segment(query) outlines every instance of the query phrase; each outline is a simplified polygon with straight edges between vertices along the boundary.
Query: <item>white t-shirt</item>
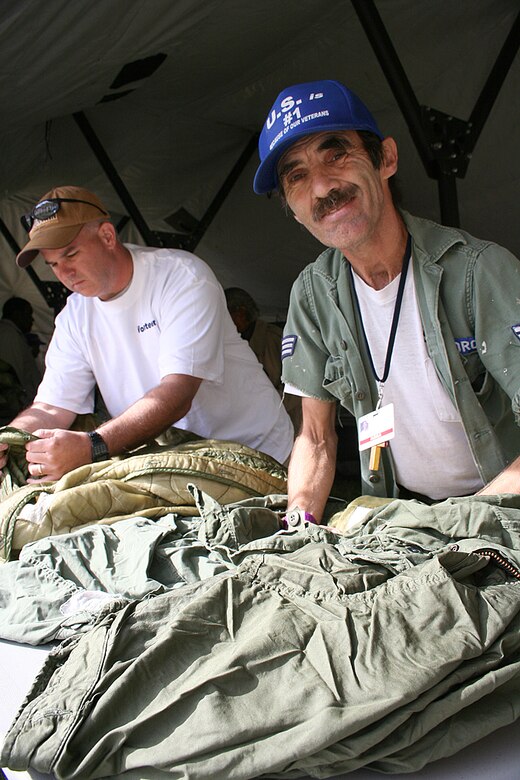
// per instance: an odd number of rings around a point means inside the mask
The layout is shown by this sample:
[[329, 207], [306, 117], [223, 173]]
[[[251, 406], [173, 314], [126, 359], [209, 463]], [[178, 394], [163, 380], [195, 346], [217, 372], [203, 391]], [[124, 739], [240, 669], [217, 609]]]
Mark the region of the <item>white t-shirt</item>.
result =
[[72, 294], [56, 320], [56, 329], [46, 354], [46, 371], [35, 400], [64, 408], [79, 414], [92, 412], [94, 402], [94, 387], [96, 382], [111, 416], [117, 416], [169, 374], [185, 374], [203, 379], [188, 415], [175, 422], [175, 426], [191, 431], [203, 437], [237, 441], [264, 452], [284, 463], [292, 449], [293, 433], [292, 425], [278, 395], [249, 346], [239, 335], [228, 313], [222, 288], [210, 268], [195, 255], [180, 250], [162, 249], [125, 245], [132, 255], [134, 268], [132, 281], [122, 295], [108, 301]]
[[[394, 403], [395, 436], [389, 443], [395, 466], [397, 483], [404, 487], [435, 499], [475, 493], [483, 484], [469, 446], [459, 413], [438, 376], [432, 361], [427, 352], [413, 278], [413, 263], [410, 261], [388, 377], [384, 385], [383, 404]], [[374, 290], [354, 273], [354, 279], [364, 326], [377, 375], [382, 378], [399, 283], [400, 275], [382, 290]]]

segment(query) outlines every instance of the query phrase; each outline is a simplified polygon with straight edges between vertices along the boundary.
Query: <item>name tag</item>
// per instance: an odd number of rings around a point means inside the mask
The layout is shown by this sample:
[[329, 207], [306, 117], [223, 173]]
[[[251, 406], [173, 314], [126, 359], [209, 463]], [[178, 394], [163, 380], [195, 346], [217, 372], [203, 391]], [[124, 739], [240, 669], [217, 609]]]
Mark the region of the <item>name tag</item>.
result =
[[394, 423], [394, 405], [392, 403], [382, 406], [377, 410], [359, 418], [358, 425], [359, 452], [374, 446], [383, 444], [393, 438], [395, 434]]

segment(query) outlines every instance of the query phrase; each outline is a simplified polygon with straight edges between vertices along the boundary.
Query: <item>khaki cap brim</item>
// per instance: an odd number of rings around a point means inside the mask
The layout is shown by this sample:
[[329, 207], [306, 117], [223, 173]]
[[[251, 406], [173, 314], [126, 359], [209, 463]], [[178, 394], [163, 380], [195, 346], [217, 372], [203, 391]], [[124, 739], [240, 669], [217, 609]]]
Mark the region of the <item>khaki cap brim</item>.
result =
[[[85, 223], [63, 227], [57, 227], [51, 228], [48, 226], [38, 234], [34, 235], [17, 256], [15, 261], [19, 267], [24, 268], [28, 266], [35, 258], [41, 249], [54, 249], [63, 247], [70, 243], [78, 234], [83, 227]], [[33, 233], [36, 232], [33, 228]]]

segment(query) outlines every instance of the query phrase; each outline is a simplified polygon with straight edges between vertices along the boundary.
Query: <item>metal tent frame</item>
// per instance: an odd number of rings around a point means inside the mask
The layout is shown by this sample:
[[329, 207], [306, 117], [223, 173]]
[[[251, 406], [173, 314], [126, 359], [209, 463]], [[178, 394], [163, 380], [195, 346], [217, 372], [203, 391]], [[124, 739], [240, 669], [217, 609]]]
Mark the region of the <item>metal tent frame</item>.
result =
[[[373, 0], [350, 0], [405, 120], [428, 177], [437, 180], [442, 224], [458, 227], [460, 222], [457, 187], [457, 179], [465, 176], [475, 146], [520, 47], [520, 12], [515, 20], [469, 118], [465, 120], [446, 114], [435, 108], [419, 104], [385, 26]], [[159, 233], [150, 229], [84, 112], [78, 112], [72, 115], [78, 127], [134, 223], [147, 246], [171, 246], [194, 251], [256, 149], [258, 134], [252, 136], [201, 219], [194, 221], [189, 233]], [[29, 265], [26, 270], [50, 307], [57, 313], [65, 302], [67, 293], [58, 282], [43, 282]], [[142, 78], [148, 78], [162, 62], [166, 55], [157, 55], [150, 67], [149, 60], [126, 64], [119, 75], [130, 69], [135, 82], [135, 72], [141, 66]], [[16, 253], [20, 250], [5, 224], [0, 219], [0, 231]], [[111, 95], [113, 99], [125, 96], [126, 91]], [[124, 78], [113, 81], [119, 87], [125, 84]]]

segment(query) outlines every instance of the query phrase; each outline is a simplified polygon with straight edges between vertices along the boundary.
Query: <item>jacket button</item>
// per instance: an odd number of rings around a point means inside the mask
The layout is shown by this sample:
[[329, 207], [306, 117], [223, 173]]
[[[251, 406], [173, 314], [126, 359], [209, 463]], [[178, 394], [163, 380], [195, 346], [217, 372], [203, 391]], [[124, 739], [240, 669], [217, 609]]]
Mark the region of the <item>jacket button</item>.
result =
[[363, 391], [357, 391], [355, 395], [355, 398], [358, 400], [364, 400], [365, 396], [365, 392]]
[[345, 340], [341, 340], [340, 345], [343, 350], [347, 350], [348, 346], [347, 342]]
[[369, 481], [372, 483], [376, 483], [380, 481], [380, 477], [376, 474], [371, 474], [369, 477]]

